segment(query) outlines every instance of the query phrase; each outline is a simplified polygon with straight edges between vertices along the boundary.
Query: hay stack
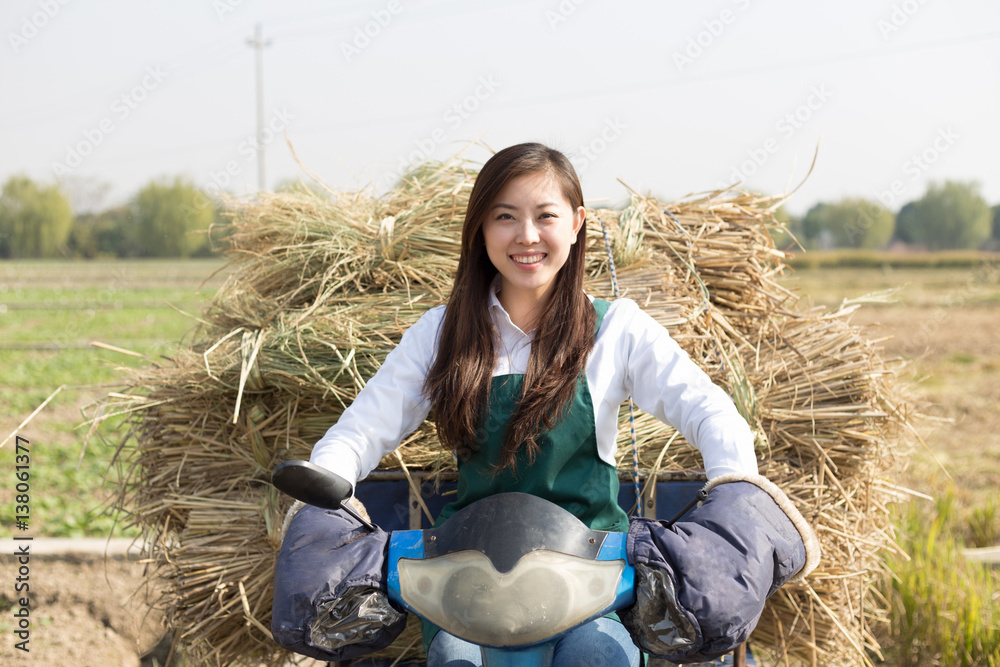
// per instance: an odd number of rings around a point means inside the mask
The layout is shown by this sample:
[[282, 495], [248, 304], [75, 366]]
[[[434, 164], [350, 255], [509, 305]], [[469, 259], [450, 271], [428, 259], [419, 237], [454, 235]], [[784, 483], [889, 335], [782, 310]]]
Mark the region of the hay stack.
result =
[[[110, 399], [116, 411], [130, 415], [131, 438], [125, 451], [131, 470], [121, 487], [120, 504], [141, 529], [168, 587], [162, 604], [197, 664], [278, 663], [285, 657], [269, 639], [271, 581], [281, 519], [290, 502], [269, 487], [269, 471], [283, 459], [308, 458], [312, 445], [339, 416], [407, 328], [427, 309], [444, 302], [457, 263], [461, 222], [476, 171], [467, 162], [427, 164], [407, 176], [388, 196], [377, 199], [366, 193], [340, 194], [330, 201], [306, 193], [272, 194], [231, 205], [231, 274], [206, 312], [194, 340], [168, 361], [132, 376], [128, 400]], [[633, 298], [670, 330], [696, 361], [730, 392], [758, 435], [760, 470], [783, 488], [817, 529], [825, 559], [804, 584], [785, 587], [771, 600], [752, 642], [792, 661], [859, 665], [876, 645], [869, 623], [883, 612], [869, 585], [880, 569], [879, 550], [888, 543], [883, 474], [891, 436], [902, 419], [889, 394], [889, 377], [874, 348], [849, 325], [846, 311], [792, 311], [794, 298], [776, 283], [782, 257], [768, 236], [778, 199], [720, 191], [668, 205], [634, 193], [624, 210], [590, 210], [588, 291], [598, 297], [613, 298], [601, 220], [608, 229], [622, 295]], [[672, 429], [641, 413], [636, 422], [644, 471], [700, 469], [700, 458]], [[398, 450], [407, 468], [453, 470], [452, 457], [439, 450], [431, 425], [425, 423]], [[628, 429], [621, 429], [621, 466], [632, 466]], [[381, 465], [399, 468], [400, 459], [389, 456]]]

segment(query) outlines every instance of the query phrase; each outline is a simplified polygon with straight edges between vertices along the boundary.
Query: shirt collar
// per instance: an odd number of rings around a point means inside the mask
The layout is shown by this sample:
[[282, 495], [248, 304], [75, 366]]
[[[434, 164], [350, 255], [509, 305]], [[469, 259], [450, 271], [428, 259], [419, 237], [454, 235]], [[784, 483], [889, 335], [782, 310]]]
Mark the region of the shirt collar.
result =
[[531, 337], [532, 333], [526, 333], [520, 330], [512, 321], [509, 314], [503, 306], [499, 299], [498, 294], [501, 288], [501, 275], [498, 273], [494, 278], [488, 292], [489, 306], [489, 311], [500, 336], [503, 338], [505, 333], [516, 332], [523, 336]]
[[506, 312], [499, 300], [498, 296], [501, 286], [501, 277], [499, 273], [497, 273], [494, 278], [489, 289], [489, 306], [491, 309], [495, 307], [505, 312]]
[[[494, 278], [489, 289], [488, 294], [489, 304], [488, 302], [489, 311], [496, 325], [502, 322], [508, 326], [520, 332], [520, 330], [513, 323], [509, 315], [499, 300], [498, 294], [501, 287], [501, 276], [498, 272]], [[587, 297], [589, 301], [594, 302], [594, 297], [588, 294]]]

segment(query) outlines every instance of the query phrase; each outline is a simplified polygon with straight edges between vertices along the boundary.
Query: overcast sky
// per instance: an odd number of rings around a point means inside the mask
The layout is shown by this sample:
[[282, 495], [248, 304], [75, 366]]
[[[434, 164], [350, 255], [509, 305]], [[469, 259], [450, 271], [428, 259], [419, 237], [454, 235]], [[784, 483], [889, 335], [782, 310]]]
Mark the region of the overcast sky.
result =
[[[282, 3], [259, 0], [87, 0], [6, 0], [0, 9], [0, 181], [20, 172], [44, 183], [64, 179], [83, 203], [97, 182], [111, 185], [99, 207], [124, 202], [150, 179], [182, 175], [201, 187], [248, 194], [258, 188], [256, 149], [255, 51], [248, 43], [258, 22], [269, 45], [263, 51], [267, 187], [302, 174], [284, 140], [286, 133], [303, 164], [335, 188], [382, 187], [415, 160], [445, 158], [478, 139], [494, 149], [529, 140], [544, 141], [568, 153], [581, 173], [587, 199], [620, 201], [627, 191], [615, 179], [671, 199], [742, 180], [747, 187], [769, 193], [785, 192], [803, 179], [818, 145], [817, 166], [787, 207], [800, 214], [818, 201], [848, 196], [879, 197], [892, 211], [922, 194], [930, 180], [975, 180], [990, 205], [1000, 204], [1000, 173], [994, 161], [1000, 140], [1000, 7], [996, 0], [853, 0], [819, 3], [784, 0], [715, 0], [706, 2], [394, 0]], [[486, 149], [472, 148], [469, 157], [485, 160]]]

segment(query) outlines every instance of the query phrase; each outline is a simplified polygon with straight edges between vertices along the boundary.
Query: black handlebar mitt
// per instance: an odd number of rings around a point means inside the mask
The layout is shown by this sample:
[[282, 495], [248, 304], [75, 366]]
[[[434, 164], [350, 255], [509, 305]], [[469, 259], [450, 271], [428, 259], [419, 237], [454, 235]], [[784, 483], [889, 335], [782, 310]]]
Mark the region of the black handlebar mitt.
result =
[[343, 510], [325, 510], [305, 504], [287, 523], [275, 569], [271, 632], [276, 644], [293, 651], [320, 660], [335, 662], [355, 658], [388, 646], [405, 628], [407, 614], [389, 601], [386, 590], [387, 553], [389, 534], [380, 529], [370, 531]]
[[728, 474], [711, 480], [706, 486], [707, 498], [683, 520], [672, 524], [641, 518], [632, 519], [627, 539], [628, 560], [636, 567], [636, 604], [618, 613], [636, 645], [644, 651], [675, 663], [710, 661], [731, 651], [749, 638], [763, 611], [765, 600], [786, 582], [801, 580], [818, 565], [821, 549], [812, 529], [786, 495], [776, 485], [759, 475]]

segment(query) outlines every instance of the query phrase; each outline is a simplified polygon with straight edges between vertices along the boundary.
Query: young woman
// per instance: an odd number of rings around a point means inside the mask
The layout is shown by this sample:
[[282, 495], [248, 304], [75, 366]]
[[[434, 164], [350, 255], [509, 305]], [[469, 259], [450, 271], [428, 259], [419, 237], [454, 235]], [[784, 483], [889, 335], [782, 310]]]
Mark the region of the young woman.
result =
[[[628, 298], [609, 302], [588, 298], [583, 289], [586, 243], [586, 216], [580, 182], [564, 154], [540, 144], [526, 143], [501, 150], [484, 165], [471, 194], [463, 230], [461, 256], [449, 304], [429, 310], [403, 336], [400, 343], [338, 421], [315, 446], [310, 460], [353, 482], [363, 478], [433, 411], [440, 442], [459, 459], [458, 497], [441, 512], [438, 523], [474, 501], [498, 492], [517, 491], [537, 495], [566, 508], [594, 530], [627, 532], [630, 521], [617, 503], [618, 487], [615, 460], [619, 406], [630, 394], [638, 406], [678, 429], [701, 452], [709, 480], [728, 473], [757, 474], [751, 431], [725, 392], [713, 384], [659, 325]], [[603, 617], [567, 635], [557, 647], [554, 664], [638, 665], [638, 652], [621, 623]], [[429, 665], [479, 664], [479, 648], [429, 626], [425, 631]]]

